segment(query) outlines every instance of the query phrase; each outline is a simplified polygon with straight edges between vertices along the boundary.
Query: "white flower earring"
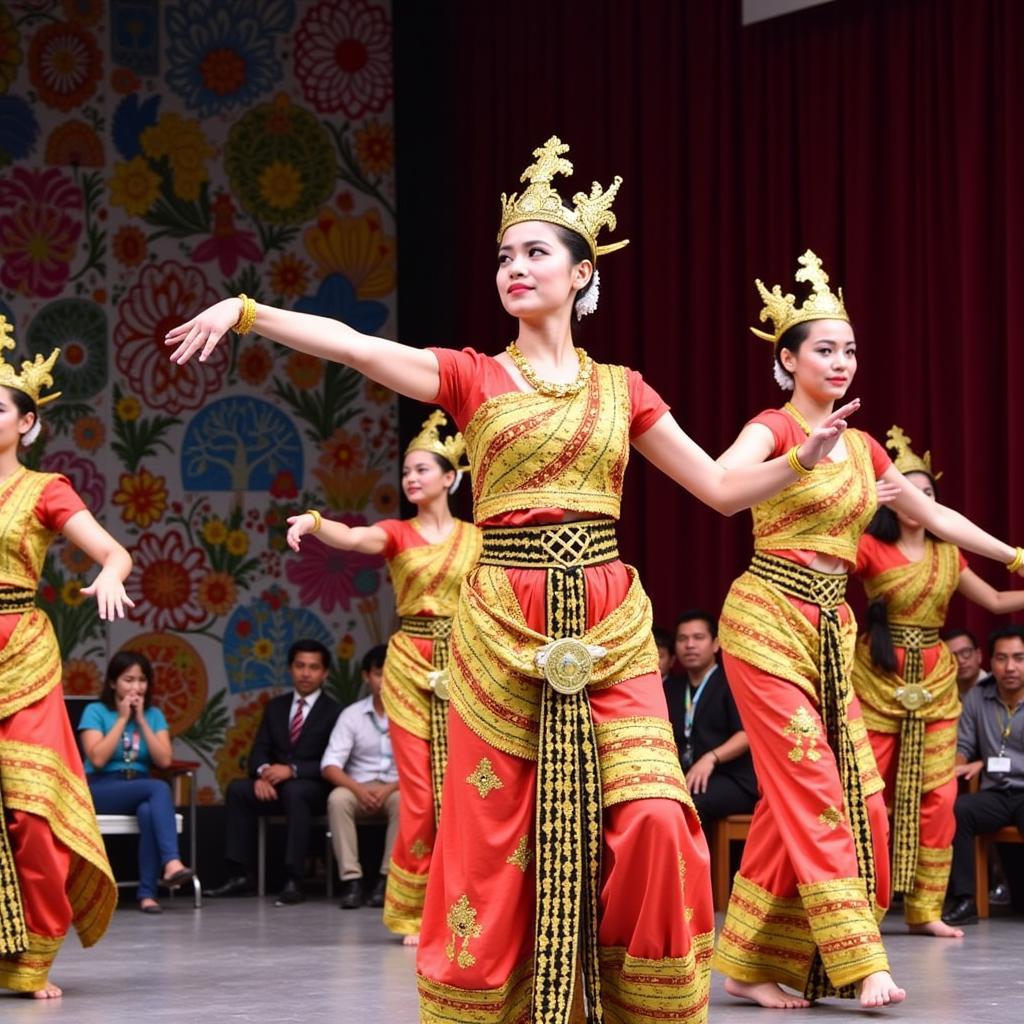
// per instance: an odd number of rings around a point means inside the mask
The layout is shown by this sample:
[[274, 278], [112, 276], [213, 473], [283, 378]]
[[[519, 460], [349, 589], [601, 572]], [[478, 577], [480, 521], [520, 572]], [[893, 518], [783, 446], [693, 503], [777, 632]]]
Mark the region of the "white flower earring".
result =
[[593, 273], [591, 286], [586, 294], [576, 300], [575, 306], [577, 321], [581, 320], [585, 315], [589, 315], [596, 311], [598, 305], [600, 286], [600, 279], [599, 272], [595, 269]]
[[773, 359], [773, 367], [774, 377], [777, 384], [782, 391], [793, 391], [795, 387], [794, 378], [781, 364], [777, 359]]

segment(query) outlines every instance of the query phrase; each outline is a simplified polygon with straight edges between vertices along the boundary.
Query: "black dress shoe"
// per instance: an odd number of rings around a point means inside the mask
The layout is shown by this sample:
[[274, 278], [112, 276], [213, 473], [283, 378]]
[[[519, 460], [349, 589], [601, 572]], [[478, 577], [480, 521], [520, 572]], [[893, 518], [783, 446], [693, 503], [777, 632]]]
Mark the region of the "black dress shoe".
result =
[[363, 904], [362, 879], [350, 879], [342, 882], [342, 894], [338, 905], [342, 909], [359, 909]]
[[295, 905], [304, 902], [305, 898], [299, 885], [295, 880], [289, 879], [277, 897], [275, 903], [276, 906], [282, 906]]
[[942, 915], [942, 921], [951, 926], [960, 926], [978, 923], [978, 911], [974, 899], [967, 897], [960, 897], [955, 899], [949, 910]]
[[366, 902], [368, 906], [376, 908], [384, 907], [385, 902], [385, 897], [387, 882], [387, 876], [380, 875], [371, 893]]
[[251, 880], [245, 876], [235, 876], [230, 878], [223, 884], [216, 888], [204, 890], [203, 895], [210, 898], [218, 898], [222, 897], [249, 894], [253, 892], [255, 887]]

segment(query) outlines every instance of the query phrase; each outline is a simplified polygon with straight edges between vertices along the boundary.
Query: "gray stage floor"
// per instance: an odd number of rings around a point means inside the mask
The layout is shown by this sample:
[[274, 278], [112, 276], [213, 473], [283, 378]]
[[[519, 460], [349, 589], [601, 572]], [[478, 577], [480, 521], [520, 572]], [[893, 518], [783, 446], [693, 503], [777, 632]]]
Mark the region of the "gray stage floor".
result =
[[[161, 917], [147, 917], [130, 908], [119, 910], [108, 934], [98, 946], [85, 951], [70, 937], [59, 957], [52, 978], [66, 990], [63, 1000], [45, 1003], [0, 994], [0, 1022], [8, 1024], [62, 1021], [71, 1024], [140, 1024], [247, 1021], [269, 1024], [417, 1024], [417, 1007], [413, 974], [415, 950], [404, 947], [380, 925], [379, 910], [342, 911], [321, 897], [297, 907], [275, 908], [272, 901], [254, 897], [209, 902], [198, 912], [180, 897]], [[942, 941], [902, 935], [898, 919], [885, 922], [886, 942], [896, 977], [910, 992], [906, 1004], [866, 1015], [841, 1002], [825, 1002], [813, 1010], [789, 1012], [834, 1021], [882, 1016], [902, 1022], [1005, 1024], [1020, 1019], [1024, 1002], [1024, 918], [1003, 917], [969, 927], [965, 941]], [[780, 1019], [781, 1011], [763, 1011], [731, 1001], [723, 992], [721, 976], [713, 976], [711, 1024], [743, 1024]]]

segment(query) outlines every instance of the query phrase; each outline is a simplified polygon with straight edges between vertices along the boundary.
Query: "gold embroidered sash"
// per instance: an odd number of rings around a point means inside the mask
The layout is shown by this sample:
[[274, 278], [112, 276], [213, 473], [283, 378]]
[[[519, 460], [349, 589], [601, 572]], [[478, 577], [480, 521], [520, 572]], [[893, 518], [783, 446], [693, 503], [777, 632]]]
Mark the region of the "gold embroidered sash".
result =
[[813, 472], [802, 477], [774, 496], [752, 507], [755, 551], [806, 550], [839, 557], [851, 565], [856, 563], [858, 541], [871, 519], [877, 506], [875, 477], [867, 439], [859, 431], [849, 430], [844, 435], [848, 458], [836, 463], [819, 462]]
[[489, 398], [478, 407], [464, 432], [473, 483], [475, 521], [482, 522], [508, 511], [549, 507], [582, 511], [618, 519], [622, 487], [629, 454], [630, 401], [627, 371], [624, 367], [595, 363], [588, 385], [572, 397], [551, 398], [537, 393], [512, 392]]

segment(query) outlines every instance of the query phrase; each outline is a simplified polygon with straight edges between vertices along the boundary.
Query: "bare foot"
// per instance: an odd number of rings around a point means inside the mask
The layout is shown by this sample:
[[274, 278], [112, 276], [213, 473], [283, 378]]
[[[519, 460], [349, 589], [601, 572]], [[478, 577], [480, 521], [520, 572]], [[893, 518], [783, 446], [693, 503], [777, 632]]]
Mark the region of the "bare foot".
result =
[[402, 945], [412, 947], [418, 946], [420, 939], [419, 934], [403, 935]]
[[960, 939], [964, 937], [964, 933], [962, 929], [950, 926], [940, 920], [916, 924], [908, 924], [908, 932], [912, 934], [921, 934], [944, 938]]
[[29, 994], [35, 999], [54, 999], [61, 998], [63, 994], [62, 989], [51, 982], [47, 981], [44, 987]]
[[880, 971], [868, 975], [860, 982], [859, 991], [859, 997], [861, 1006], [868, 1008], [901, 1002], [906, 998], [906, 991], [897, 986], [888, 972]]
[[799, 996], [791, 995], [775, 983], [770, 982], [754, 983], [745, 983], [726, 977], [725, 984], [725, 989], [727, 993], [733, 996], [750, 1000], [763, 1007], [770, 1008], [805, 1008], [811, 1005], [809, 1001]]

